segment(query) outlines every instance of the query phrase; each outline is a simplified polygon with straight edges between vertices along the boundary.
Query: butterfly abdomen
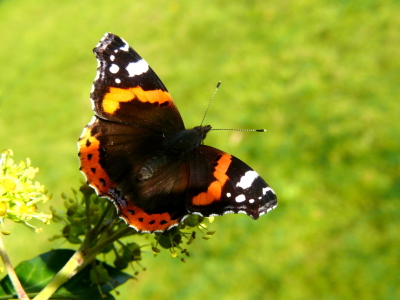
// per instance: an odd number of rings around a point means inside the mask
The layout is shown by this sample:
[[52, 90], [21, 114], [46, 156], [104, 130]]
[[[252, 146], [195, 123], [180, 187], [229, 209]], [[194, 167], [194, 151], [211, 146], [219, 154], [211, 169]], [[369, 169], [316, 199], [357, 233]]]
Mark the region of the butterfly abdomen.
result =
[[161, 168], [165, 165], [166, 165], [168, 161], [166, 156], [162, 155], [160, 155], [149, 158], [141, 168], [136, 178], [140, 181], [144, 181], [149, 179]]

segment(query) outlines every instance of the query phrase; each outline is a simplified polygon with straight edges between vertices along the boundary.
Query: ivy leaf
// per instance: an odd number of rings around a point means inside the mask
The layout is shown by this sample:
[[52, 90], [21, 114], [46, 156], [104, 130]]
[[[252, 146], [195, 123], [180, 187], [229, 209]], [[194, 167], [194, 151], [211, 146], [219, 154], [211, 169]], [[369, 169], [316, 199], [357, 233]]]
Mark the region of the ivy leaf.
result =
[[[98, 286], [91, 281], [91, 273], [93, 269], [91, 265], [86, 267], [58, 289], [51, 299], [104, 300], [110, 300], [115, 298], [109, 292], [129, 279], [134, 277], [102, 262], [104, 269], [108, 272], [109, 278], [108, 282], [100, 286], [103, 295], [100, 294]], [[26, 292], [32, 297], [41, 291], [48, 283], [69, 260], [75, 251], [67, 249], [58, 249], [40, 255], [27, 261], [21, 262], [15, 269], [16, 272]], [[8, 275], [0, 281], [0, 296], [8, 296], [16, 294]], [[96, 259], [96, 265], [100, 264]]]

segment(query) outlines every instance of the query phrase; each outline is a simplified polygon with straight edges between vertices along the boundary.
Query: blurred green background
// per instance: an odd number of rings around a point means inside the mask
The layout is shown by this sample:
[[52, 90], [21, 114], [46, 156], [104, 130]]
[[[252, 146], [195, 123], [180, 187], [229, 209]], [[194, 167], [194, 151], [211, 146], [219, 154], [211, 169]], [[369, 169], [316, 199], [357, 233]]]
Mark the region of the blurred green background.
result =
[[[267, 128], [267, 134], [214, 131], [209, 134], [206, 143], [222, 149], [244, 160], [262, 175], [277, 193], [279, 201], [277, 209], [255, 221], [244, 215], [228, 215], [218, 218], [210, 227], [218, 232], [211, 241], [197, 240], [189, 249], [191, 256], [184, 264], [164, 253], [155, 258], [150, 254], [144, 255], [143, 264], [148, 269], [119, 289], [121, 299], [400, 299], [400, 294], [400, 157], [400, 103], [400, 1], [320, 1], [314, 0], [292, 1], [198, 1], [102, 1], [4, 0], [0, 2], [1, 61], [0, 84], [0, 149], [13, 149], [15, 161], [29, 157], [40, 170], [37, 179], [55, 194], [51, 204], [63, 206], [59, 194], [78, 187], [83, 177], [79, 174], [76, 141], [92, 115], [89, 94], [97, 65], [92, 49], [107, 31], [123, 37], [150, 63], [172, 94], [188, 128], [199, 124], [217, 81], [223, 82], [205, 121], [215, 128]], [[27, 229], [7, 223], [5, 227], [14, 233], [5, 240], [14, 264], [55, 247], [70, 247], [59, 242], [48, 242], [47, 237], [62, 228], [54, 224], [40, 234], [31, 234]]]

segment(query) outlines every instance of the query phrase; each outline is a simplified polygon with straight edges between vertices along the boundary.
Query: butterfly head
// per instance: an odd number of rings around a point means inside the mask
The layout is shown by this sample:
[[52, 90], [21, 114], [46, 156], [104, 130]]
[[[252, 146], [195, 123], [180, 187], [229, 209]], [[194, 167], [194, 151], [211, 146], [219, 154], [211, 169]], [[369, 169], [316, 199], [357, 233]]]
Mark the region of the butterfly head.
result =
[[170, 153], [180, 156], [190, 153], [200, 145], [202, 144], [207, 134], [211, 129], [210, 125], [205, 126], [198, 126], [191, 129], [187, 129], [179, 132], [173, 137], [166, 141], [166, 147]]

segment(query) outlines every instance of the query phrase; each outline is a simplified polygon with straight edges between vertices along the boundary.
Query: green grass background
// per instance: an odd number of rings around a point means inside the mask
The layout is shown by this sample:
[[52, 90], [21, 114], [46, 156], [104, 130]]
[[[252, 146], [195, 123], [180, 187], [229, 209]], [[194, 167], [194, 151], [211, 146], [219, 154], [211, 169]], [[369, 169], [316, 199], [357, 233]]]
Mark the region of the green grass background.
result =
[[[15, 160], [31, 158], [34, 166], [41, 168], [37, 179], [54, 193], [53, 205], [63, 206], [59, 194], [78, 187], [83, 175], [79, 174], [76, 142], [83, 128], [92, 116], [89, 93], [97, 65], [92, 50], [104, 33], [109, 31], [122, 36], [151, 64], [172, 94], [188, 127], [198, 126], [217, 81], [223, 82], [205, 121], [215, 128], [266, 128], [268, 133], [211, 132], [205, 142], [237, 156], [256, 169], [278, 194], [279, 204], [277, 209], [255, 221], [244, 215], [227, 215], [216, 219], [211, 228], [218, 233], [209, 241], [197, 240], [190, 248], [191, 256], [185, 264], [165, 253], [155, 258], [150, 254], [144, 256], [145, 272], [141, 272], [138, 281], [132, 281], [119, 288], [121, 299], [400, 299], [400, 204], [400, 121], [399, 87], [400, 83], [400, 2], [387, 0], [331, 1], [310, 0], [294, 1], [261, 0], [247, 1], [135, 1], [106, 1], [2, 0], [0, 4], [0, 149], [14, 149]], [[58, 242], [48, 242], [46, 238], [60, 228], [49, 225], [41, 235], [6, 223], [14, 233], [5, 240], [14, 264], [54, 247], [69, 247]]]

